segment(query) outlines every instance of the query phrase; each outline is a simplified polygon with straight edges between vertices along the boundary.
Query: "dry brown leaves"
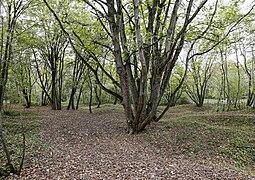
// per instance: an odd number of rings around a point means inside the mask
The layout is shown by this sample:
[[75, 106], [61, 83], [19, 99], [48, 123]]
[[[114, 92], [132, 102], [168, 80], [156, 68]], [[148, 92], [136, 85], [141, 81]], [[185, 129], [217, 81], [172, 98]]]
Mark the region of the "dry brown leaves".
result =
[[[39, 135], [42, 141], [38, 142], [37, 149], [33, 156], [27, 157], [24, 169], [21, 175], [18, 179], [109, 179], [253, 179], [253, 178], [231, 170], [221, 167], [216, 167], [182, 157], [172, 156], [170, 150], [160, 148], [150, 143], [147, 139], [146, 132], [138, 135], [130, 136], [125, 133], [125, 123], [123, 114], [117, 113], [92, 114], [70, 111], [53, 111], [45, 109], [39, 109], [41, 126]], [[153, 127], [149, 131], [153, 131]], [[8, 177], [11, 179], [16, 177]]]

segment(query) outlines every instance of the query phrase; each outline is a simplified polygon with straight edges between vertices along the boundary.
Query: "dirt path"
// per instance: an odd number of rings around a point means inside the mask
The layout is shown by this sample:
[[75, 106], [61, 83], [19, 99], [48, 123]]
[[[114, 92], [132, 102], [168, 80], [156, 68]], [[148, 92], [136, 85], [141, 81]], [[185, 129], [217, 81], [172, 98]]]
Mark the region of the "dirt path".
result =
[[20, 179], [100, 179], [252, 179], [252, 178], [225, 168], [218, 168], [180, 157], [173, 156], [165, 149], [160, 149], [149, 142], [145, 133], [133, 136], [130, 136], [125, 133], [125, 125], [123, 121], [123, 115], [118, 113], [94, 114], [88, 114], [79, 112], [67, 111], [58, 111], [40, 110], [41, 121], [40, 136], [43, 141], [41, 146], [37, 146], [37, 152], [26, 160], [26, 163]]

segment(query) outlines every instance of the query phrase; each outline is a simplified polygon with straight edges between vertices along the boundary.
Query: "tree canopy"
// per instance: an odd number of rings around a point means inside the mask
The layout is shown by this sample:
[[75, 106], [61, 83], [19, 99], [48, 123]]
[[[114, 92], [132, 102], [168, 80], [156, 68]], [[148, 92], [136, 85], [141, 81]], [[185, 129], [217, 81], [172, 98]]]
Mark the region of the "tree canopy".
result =
[[[147, 125], [154, 121], [159, 121], [170, 107], [174, 105], [184, 93], [198, 106], [203, 106], [205, 98], [211, 96], [219, 101], [227, 99], [227, 108], [240, 106], [242, 96], [247, 96], [247, 106], [254, 106], [254, 50], [252, 40], [254, 27], [253, 16], [254, 3], [242, 1], [233, 1], [229, 2], [218, 0], [211, 1], [207, 0], [174, 1], [168, 0], [82, 0], [78, 1], [60, 0], [49, 1], [17, 0], [5, 0], [0, 2], [1, 40], [1, 53], [0, 72], [1, 76], [0, 93], [0, 103], [2, 108], [4, 101], [18, 101], [14, 97], [10, 98], [15, 92], [12, 87], [16, 86], [21, 93], [28, 109], [33, 102], [39, 102], [43, 105], [51, 104], [52, 109], [61, 109], [63, 102], [68, 102], [67, 108], [77, 109], [81, 99], [91, 105], [96, 101], [99, 107], [102, 102], [119, 101], [124, 106], [128, 133], [133, 134], [144, 130]], [[166, 105], [163, 110], [159, 112], [159, 105]], [[235, 79], [231, 80], [233, 72], [237, 72]], [[243, 76], [248, 77], [248, 81], [241, 81]], [[217, 93], [212, 87], [217, 85]], [[242, 88], [242, 84], [247, 85], [247, 88]]]

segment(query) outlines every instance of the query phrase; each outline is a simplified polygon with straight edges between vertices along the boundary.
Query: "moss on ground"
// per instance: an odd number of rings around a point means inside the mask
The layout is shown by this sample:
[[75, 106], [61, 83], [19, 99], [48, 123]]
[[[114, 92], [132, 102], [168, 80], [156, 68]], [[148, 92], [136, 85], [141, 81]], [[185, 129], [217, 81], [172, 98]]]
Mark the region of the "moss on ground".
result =
[[210, 114], [186, 116], [163, 121], [162, 123], [164, 130], [159, 134], [164, 134], [164, 138], [160, 138], [171, 146], [176, 154], [184, 154], [193, 157], [212, 161], [213, 158], [218, 163], [223, 163], [230, 167], [231, 166], [244, 172], [255, 174], [255, 116], [242, 114], [238, 115], [229, 113], [230, 114]]

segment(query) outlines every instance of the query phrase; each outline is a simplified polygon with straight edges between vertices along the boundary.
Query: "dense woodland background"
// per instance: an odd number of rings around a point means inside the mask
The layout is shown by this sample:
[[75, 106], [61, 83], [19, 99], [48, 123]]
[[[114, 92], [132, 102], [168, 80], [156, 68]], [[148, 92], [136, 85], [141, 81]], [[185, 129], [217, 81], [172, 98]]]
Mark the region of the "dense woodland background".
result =
[[[0, 106], [2, 113], [7, 112], [10, 104], [21, 104], [28, 108], [35, 106], [51, 106], [52, 110], [70, 109], [77, 110], [81, 106], [88, 106], [90, 112], [104, 104], [121, 104], [124, 108], [127, 133], [134, 134], [141, 132], [152, 122], [161, 120], [171, 107], [181, 104], [193, 104], [200, 108], [207, 104], [213, 105], [213, 110], [218, 112], [254, 108], [255, 102], [255, 54], [254, 33], [255, 29], [254, 18], [254, 2], [250, 1], [196, 0], [185, 1], [177, 0], [79, 0], [53, 0], [49, 1], [25, 0], [1, 0], [0, 5]], [[21, 173], [13, 168], [4, 138], [4, 121], [1, 117], [2, 146], [7, 157], [8, 164], [12, 172]]]

